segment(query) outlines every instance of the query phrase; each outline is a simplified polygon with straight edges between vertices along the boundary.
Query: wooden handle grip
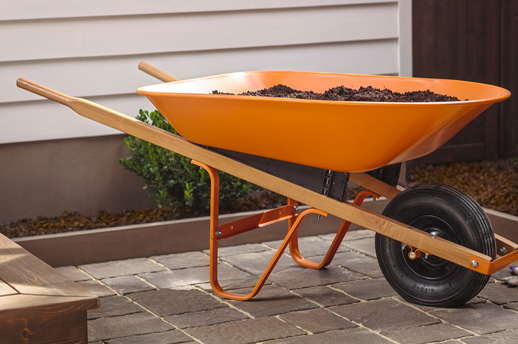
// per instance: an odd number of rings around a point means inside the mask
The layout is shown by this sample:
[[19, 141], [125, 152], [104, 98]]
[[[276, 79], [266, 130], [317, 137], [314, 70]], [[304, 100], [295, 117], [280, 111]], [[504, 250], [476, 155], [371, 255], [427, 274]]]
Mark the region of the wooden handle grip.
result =
[[22, 88], [29, 91], [39, 95], [67, 106], [69, 105], [69, 103], [73, 98], [64, 94], [30, 81], [23, 78], [19, 78], [16, 83], [18, 87]]
[[164, 82], [172, 82], [180, 80], [176, 78], [152, 66], [144, 62], [140, 62], [138, 66], [139, 69], [148, 74]]

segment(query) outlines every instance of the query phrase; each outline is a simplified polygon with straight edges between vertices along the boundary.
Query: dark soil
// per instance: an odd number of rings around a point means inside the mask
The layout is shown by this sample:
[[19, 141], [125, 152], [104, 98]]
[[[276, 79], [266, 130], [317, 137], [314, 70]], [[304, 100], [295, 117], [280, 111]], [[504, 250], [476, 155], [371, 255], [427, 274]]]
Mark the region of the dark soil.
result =
[[[275, 86], [257, 91], [249, 91], [237, 95], [244, 96], [279, 97], [281, 98], [304, 99], [315, 100], [338, 101], [384, 102], [435, 102], [460, 101], [458, 98], [445, 95], [437, 94], [428, 90], [424, 91], [415, 91], [403, 93], [394, 92], [390, 90], [386, 89], [381, 90], [370, 86], [366, 87], [360, 87], [360, 89], [356, 90], [342, 86], [335, 87], [328, 90], [323, 93], [316, 93], [312, 91], [300, 91], [284, 85], [279, 84]], [[219, 94], [234, 95], [231, 93], [220, 92], [216, 90], [211, 94]]]
[[[473, 197], [478, 203], [485, 207], [513, 215], [518, 216], [518, 164], [513, 160], [482, 162], [467, 162], [433, 165], [413, 165], [408, 168], [407, 173], [409, 184], [438, 183], [450, 185]], [[97, 216], [83, 216], [76, 212], [65, 211], [60, 217], [39, 217], [35, 219], [25, 219], [6, 225], [0, 226], [0, 232], [10, 238], [30, 236], [127, 225], [154, 222], [209, 215], [208, 211], [195, 213], [187, 209], [180, 209], [163, 208], [138, 211], [128, 211], [112, 214], [103, 211]], [[263, 191], [241, 201], [227, 206], [221, 210], [221, 214], [275, 208], [286, 204], [286, 198], [270, 191]], [[347, 198], [352, 199], [359, 188], [348, 190]]]

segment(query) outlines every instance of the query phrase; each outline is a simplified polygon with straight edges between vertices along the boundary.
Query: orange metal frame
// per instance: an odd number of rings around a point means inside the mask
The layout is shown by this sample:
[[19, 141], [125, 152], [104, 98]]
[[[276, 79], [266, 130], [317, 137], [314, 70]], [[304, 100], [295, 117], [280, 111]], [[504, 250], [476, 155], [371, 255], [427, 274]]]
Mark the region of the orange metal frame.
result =
[[[219, 226], [218, 222], [219, 210], [219, 175], [215, 169], [192, 159], [192, 163], [205, 169], [209, 174], [211, 181], [210, 239], [210, 280], [213, 290], [219, 295], [226, 298], [237, 300], [247, 300], [256, 295], [261, 289], [288, 245], [292, 257], [299, 265], [313, 269], [320, 269], [330, 264], [351, 224], [348, 220], [343, 222], [325, 257], [321, 263], [312, 262], [304, 258], [299, 251], [298, 242], [298, 228], [305, 216], [312, 213], [327, 216], [325, 212], [312, 208], [306, 210], [299, 214], [297, 202], [288, 197], [287, 205], [258, 214], [224, 224]], [[239, 295], [225, 291], [219, 284], [218, 279], [218, 241], [236, 235], [288, 219], [288, 226], [289, 230], [282, 243], [257, 283], [252, 292], [246, 295]], [[381, 197], [377, 194], [366, 190], [360, 192], [354, 200], [354, 205], [361, 206], [366, 196]]]

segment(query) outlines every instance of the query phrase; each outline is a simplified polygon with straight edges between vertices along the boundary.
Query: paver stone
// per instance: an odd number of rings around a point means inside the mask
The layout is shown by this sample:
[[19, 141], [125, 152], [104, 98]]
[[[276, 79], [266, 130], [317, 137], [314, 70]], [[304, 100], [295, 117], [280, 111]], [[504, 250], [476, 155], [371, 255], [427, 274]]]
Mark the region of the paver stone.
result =
[[374, 258], [376, 258], [375, 245], [374, 237], [370, 238], [358, 240], [348, 241], [343, 241], [341, 245], [345, 247], [361, 253], [365, 254]]
[[294, 293], [319, 304], [324, 307], [335, 306], [359, 302], [359, 300], [353, 298], [341, 292], [326, 286], [316, 286], [318, 287], [313, 287], [293, 290]]
[[499, 306], [489, 303], [478, 303], [476, 304], [467, 304], [459, 308], [447, 309], [443, 309], [431, 312], [433, 315], [445, 320], [447, 322], [456, 325], [474, 332], [478, 334], [485, 334], [510, 329], [518, 329], [518, 314]]
[[[224, 257], [252, 253], [260, 252], [265, 251], [270, 251], [271, 249], [261, 244], [247, 244], [243, 245], [234, 246], [226, 247], [218, 247], [218, 258]], [[203, 252], [210, 255], [210, 250], [204, 250]]]
[[125, 297], [121, 296], [111, 296], [100, 299], [100, 306], [98, 309], [88, 310], [88, 319], [90, 320], [100, 318], [127, 315], [137, 313], [146, 312], [143, 308], [137, 305]]
[[190, 313], [186, 313], [177, 315], [173, 315], [165, 317], [165, 320], [182, 329], [192, 327], [210, 326], [215, 324], [246, 319], [250, 318], [243, 313], [228, 307], [220, 308], [209, 310]]
[[169, 331], [156, 333], [138, 335], [134, 336], [115, 339], [109, 340], [105, 342], [108, 344], [141, 344], [145, 343], [154, 344], [165, 344], [188, 343], [195, 343], [192, 338], [188, 336], [180, 331], [176, 330]]
[[322, 308], [313, 309], [300, 311], [283, 314], [279, 316], [281, 319], [308, 331], [312, 333], [327, 332], [327, 331], [351, 328], [357, 327], [357, 325]]
[[506, 331], [502, 331], [488, 334], [476, 337], [465, 338], [461, 340], [467, 344], [508, 344], [518, 342], [518, 330], [508, 330]]
[[267, 317], [265, 318], [251, 319], [235, 322], [229, 322], [206, 327], [200, 327], [185, 329], [187, 333], [198, 339], [203, 343], [220, 344], [240, 344], [261, 342], [276, 339], [290, 337], [305, 334], [305, 332], [291, 325], [273, 317]]
[[381, 298], [386, 297], [390, 297], [398, 295], [388, 283], [384, 278], [378, 278], [376, 279], [372, 279], [356, 281], [344, 283], [340, 283], [332, 286], [333, 288], [341, 290], [355, 298], [366, 300], [372, 300]]
[[351, 251], [347, 252], [337, 253], [334, 258], [331, 264], [334, 265], [338, 265], [348, 269], [362, 274], [374, 278], [382, 277], [384, 276], [382, 272], [376, 259], [366, 255]]
[[500, 305], [513, 302], [518, 302], [518, 289], [515, 287], [511, 287], [504, 283], [488, 283], [482, 291], [477, 296], [487, 299], [496, 304]]
[[161, 332], [165, 331], [172, 330], [173, 326], [169, 325], [159, 318], [148, 313], [138, 313], [129, 315], [116, 317], [101, 318], [94, 320], [88, 321], [88, 337], [90, 341], [104, 340], [142, 334]]
[[[251, 253], [233, 256], [222, 257], [221, 260], [225, 261], [234, 266], [240, 269], [248, 272], [254, 275], [258, 276], [262, 276], [263, 272], [268, 266], [275, 254], [275, 251], [265, 251], [261, 252]], [[276, 265], [273, 271], [275, 273], [291, 267], [298, 266], [290, 257], [283, 255], [279, 260]]]
[[275, 271], [270, 275], [269, 279], [271, 282], [289, 289], [298, 289], [308, 287], [327, 285], [332, 284], [363, 279], [367, 277], [360, 274], [337, 267], [328, 267], [323, 269], [317, 270], [297, 266], [292, 268], [286, 269], [276, 273]]
[[[172, 288], [180, 286], [191, 285], [195, 284], [206, 283], [210, 281], [210, 271], [209, 267], [198, 267], [186, 269], [164, 271], [153, 273], [148, 273], [137, 275], [159, 288]], [[243, 278], [250, 277], [251, 275], [236, 268], [223, 264], [218, 264], [218, 280], [222, 281], [227, 280], [241, 279]]]
[[208, 310], [217, 308], [228, 307], [228, 306], [209, 295], [195, 289], [191, 290], [181, 290], [162, 289], [131, 294], [128, 295], [133, 301], [154, 313], [160, 316], [164, 316], [176, 314], [190, 313], [204, 310]]
[[90, 264], [80, 265], [79, 268], [98, 279], [130, 275], [135, 275], [141, 273], [161, 271], [166, 269], [166, 268], [146, 258], [138, 258], [136, 259], [132, 259]]
[[172, 254], [167, 255], [155, 256], [149, 258], [160, 263], [173, 270], [178, 269], [192, 268], [193, 267], [209, 266], [210, 262], [210, 257], [206, 254], [202, 252], [196, 251], [198, 252], [191, 252]]
[[352, 329], [340, 330], [321, 333], [293, 338], [282, 339], [267, 343], [269, 344], [313, 344], [317, 343], [334, 344], [388, 344], [392, 342], [364, 328], [354, 328]]
[[[262, 317], [274, 315], [291, 312], [299, 310], [304, 310], [318, 307], [317, 305], [298, 296], [280, 287], [273, 285], [269, 285], [262, 288], [258, 295], [247, 301], [243, 302], [244, 301], [226, 300], [232, 303], [236, 308], [250, 314], [254, 317]], [[247, 294], [251, 292], [253, 288], [247, 288], [233, 291], [237, 294]]]
[[330, 310], [354, 322], [359, 323], [368, 328], [375, 331], [379, 331], [412, 326], [416, 327], [430, 325], [442, 322], [411, 307], [407, 306], [392, 299], [377, 300], [328, 308]]
[[446, 323], [440, 323], [427, 326], [417, 327], [411, 327], [397, 328], [389, 330], [381, 331], [380, 334], [389, 338], [401, 344], [420, 344], [443, 341], [449, 339], [453, 339], [471, 336], [471, 333]]
[[[303, 237], [298, 240], [299, 251], [303, 257], [311, 257], [323, 255], [326, 255], [331, 245], [330, 241], [326, 241], [317, 237]], [[277, 250], [280, 246], [284, 240], [278, 240], [263, 243], [267, 246]], [[347, 251], [347, 249], [340, 247], [337, 252], [343, 252]], [[290, 254], [289, 247], [286, 248], [285, 254]]]
[[104, 279], [101, 281], [122, 295], [137, 292], [156, 289], [154, 287], [144, 281], [140, 279], [135, 276], [124, 276], [120, 277], [116, 277]]

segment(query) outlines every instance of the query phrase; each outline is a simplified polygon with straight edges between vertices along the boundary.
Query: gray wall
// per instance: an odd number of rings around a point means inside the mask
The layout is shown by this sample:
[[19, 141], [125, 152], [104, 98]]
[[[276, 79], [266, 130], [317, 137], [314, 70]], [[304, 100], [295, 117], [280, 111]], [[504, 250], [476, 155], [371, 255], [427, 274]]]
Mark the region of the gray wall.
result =
[[20, 219], [40, 216], [59, 216], [64, 210], [79, 211], [83, 214], [95, 215], [102, 209], [113, 212], [154, 207], [155, 203], [148, 197], [149, 190], [143, 190], [143, 181], [131, 172], [125, 170], [118, 162], [119, 158], [132, 155], [123, 142], [123, 135], [43, 141], [0, 145], [0, 224], [7, 223]]

